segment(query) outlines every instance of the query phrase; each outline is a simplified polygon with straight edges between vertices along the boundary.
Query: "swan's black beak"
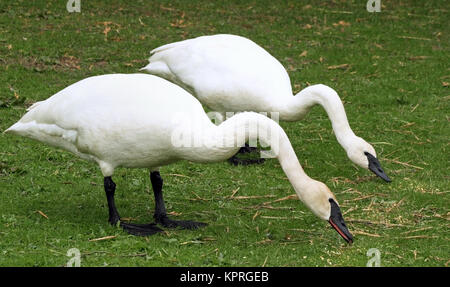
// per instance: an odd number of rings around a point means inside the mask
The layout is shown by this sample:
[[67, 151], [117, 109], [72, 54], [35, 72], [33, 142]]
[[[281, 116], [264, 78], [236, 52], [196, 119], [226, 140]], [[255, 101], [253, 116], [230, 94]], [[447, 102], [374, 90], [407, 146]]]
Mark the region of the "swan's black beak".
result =
[[331, 205], [331, 214], [329, 220], [329, 222], [334, 229], [342, 236], [345, 241], [351, 244], [353, 241], [353, 237], [351, 233], [349, 231], [346, 225], [339, 207], [336, 202], [332, 199], [330, 197], [329, 201]]
[[381, 178], [387, 182], [391, 182], [391, 179], [386, 175], [379, 162], [378, 159], [371, 154], [367, 152], [365, 152], [363, 153], [367, 156], [369, 164], [369, 170], [371, 171]]

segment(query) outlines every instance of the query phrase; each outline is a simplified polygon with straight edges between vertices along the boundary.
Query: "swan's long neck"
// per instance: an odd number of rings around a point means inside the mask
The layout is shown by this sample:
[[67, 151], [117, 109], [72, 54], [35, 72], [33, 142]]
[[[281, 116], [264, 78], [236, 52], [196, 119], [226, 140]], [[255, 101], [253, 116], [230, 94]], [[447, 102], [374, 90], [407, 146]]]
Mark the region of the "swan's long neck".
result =
[[284, 110], [280, 111], [280, 120], [295, 121], [303, 119], [312, 107], [317, 104], [321, 105], [325, 110], [332, 124], [332, 127], [336, 137], [341, 146], [347, 151], [350, 147], [352, 140], [356, 137], [349, 125], [343, 104], [337, 93], [331, 87], [320, 84], [307, 87], [301, 91], [295, 96], [290, 98], [289, 102], [284, 106]]
[[274, 121], [265, 116], [251, 112], [244, 112], [236, 115], [225, 121], [218, 126], [211, 124], [201, 130], [197, 129], [196, 137], [201, 138], [208, 144], [200, 148], [187, 149], [183, 157], [188, 160], [200, 162], [214, 162], [226, 160], [236, 153], [243, 144], [247, 141], [256, 139], [264, 146], [270, 146], [272, 151], [276, 154], [282, 168], [299, 197], [303, 199], [304, 192], [307, 192], [308, 188], [314, 181], [304, 171], [300, 164], [293, 148], [284, 130]]

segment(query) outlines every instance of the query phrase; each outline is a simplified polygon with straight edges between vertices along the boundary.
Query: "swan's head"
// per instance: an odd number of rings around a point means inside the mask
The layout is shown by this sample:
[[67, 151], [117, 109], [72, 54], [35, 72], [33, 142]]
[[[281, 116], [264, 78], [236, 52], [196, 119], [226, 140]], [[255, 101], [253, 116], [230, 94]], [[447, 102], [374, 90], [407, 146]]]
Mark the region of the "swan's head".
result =
[[374, 148], [368, 143], [363, 139], [359, 137], [355, 137], [351, 144], [349, 149], [347, 151], [347, 155], [350, 160], [354, 163], [363, 168], [368, 169], [387, 182], [391, 182], [390, 178], [386, 175], [379, 162], [376, 157], [376, 153]]
[[313, 180], [310, 184], [308, 184], [307, 190], [301, 193], [301, 199], [307, 206], [312, 212], [322, 219], [328, 221], [333, 228], [349, 243], [353, 243], [353, 236], [349, 231], [346, 225], [336, 199], [333, 193], [329, 189], [326, 185], [321, 182]]

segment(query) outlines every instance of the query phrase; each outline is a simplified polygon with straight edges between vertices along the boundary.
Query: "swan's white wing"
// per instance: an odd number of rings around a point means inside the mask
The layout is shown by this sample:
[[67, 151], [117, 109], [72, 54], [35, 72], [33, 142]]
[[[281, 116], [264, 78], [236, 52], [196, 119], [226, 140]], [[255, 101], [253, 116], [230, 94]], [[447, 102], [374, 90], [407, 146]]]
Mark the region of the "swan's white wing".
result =
[[214, 35], [212, 36], [205, 36], [165, 45], [153, 50], [147, 66], [143, 69], [150, 73], [163, 77], [179, 85], [192, 92], [203, 103], [216, 111], [265, 111], [282, 96], [292, 96], [292, 91], [288, 74], [281, 64], [265, 50], [250, 40], [243, 37], [231, 35]]

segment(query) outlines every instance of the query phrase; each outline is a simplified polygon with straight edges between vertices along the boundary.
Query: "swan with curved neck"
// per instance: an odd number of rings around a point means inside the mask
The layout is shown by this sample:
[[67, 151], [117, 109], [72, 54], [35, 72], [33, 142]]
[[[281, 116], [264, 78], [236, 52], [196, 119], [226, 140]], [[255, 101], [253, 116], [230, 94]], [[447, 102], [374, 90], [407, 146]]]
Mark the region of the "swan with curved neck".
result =
[[162, 194], [162, 179], [159, 171], [159, 167], [181, 160], [206, 163], [226, 160], [240, 148], [238, 143], [255, 137], [273, 148], [284, 171], [298, 196], [312, 212], [322, 219], [328, 221], [348, 243], [353, 239], [345, 224], [336, 199], [326, 185], [311, 178], [304, 172], [284, 131], [276, 122], [262, 115], [251, 112], [240, 113], [216, 126], [209, 120], [200, 102], [181, 88], [159, 77], [142, 74], [113, 74], [92, 77], [78, 82], [66, 88], [44, 101], [34, 104], [20, 120], [4, 132], [11, 133], [30, 138], [67, 150], [83, 158], [98, 163], [104, 177], [104, 187], [107, 198], [109, 211], [109, 222], [114, 225], [119, 222], [123, 229], [132, 234], [139, 235], [150, 235], [163, 230], [153, 224], [137, 224], [120, 222], [120, 216], [115, 205], [114, 197], [116, 186], [112, 179], [115, 167], [150, 168], [150, 176], [155, 198], [155, 222], [165, 227], [197, 228], [206, 224], [192, 221], [176, 221], [168, 218]]
[[363, 139], [355, 135], [349, 125], [343, 105], [337, 93], [331, 88], [321, 84], [308, 87], [293, 96], [289, 75], [279, 61], [254, 42], [246, 38], [234, 35], [218, 34], [220, 35], [205, 36], [164, 45], [151, 51], [152, 55], [147, 66], [140, 69], [165, 78], [179, 85], [194, 95], [205, 105], [211, 109], [220, 113], [249, 111], [258, 112], [279, 112], [279, 119], [285, 121], [294, 121], [301, 120], [315, 104], [321, 105], [327, 113], [331, 121], [333, 129], [339, 143], [343, 147], [351, 161], [363, 168], [368, 169], [386, 181], [391, 181], [381, 168], [373, 147]]

